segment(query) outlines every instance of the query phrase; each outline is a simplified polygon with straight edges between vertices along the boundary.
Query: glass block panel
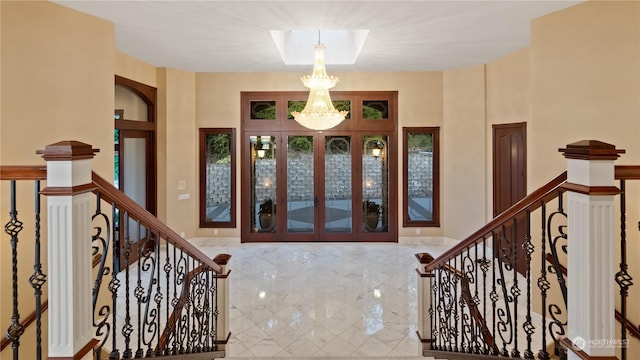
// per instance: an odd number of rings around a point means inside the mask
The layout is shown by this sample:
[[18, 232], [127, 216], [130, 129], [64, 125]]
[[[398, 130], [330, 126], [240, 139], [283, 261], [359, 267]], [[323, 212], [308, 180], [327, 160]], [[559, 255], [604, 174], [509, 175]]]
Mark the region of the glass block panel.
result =
[[362, 106], [362, 118], [365, 119], [372, 120], [389, 119], [389, 105], [387, 100], [364, 100]]
[[276, 101], [250, 101], [251, 111], [251, 120], [276, 120]]

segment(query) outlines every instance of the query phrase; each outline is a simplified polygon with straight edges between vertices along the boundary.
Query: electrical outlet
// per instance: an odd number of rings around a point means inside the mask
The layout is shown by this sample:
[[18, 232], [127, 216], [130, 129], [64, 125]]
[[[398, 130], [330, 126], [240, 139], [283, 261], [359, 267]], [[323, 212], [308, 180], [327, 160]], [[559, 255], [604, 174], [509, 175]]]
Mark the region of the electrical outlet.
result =
[[421, 230], [422, 229], [418, 228], [416, 230], [416, 235], [420, 235], [421, 234]]
[[186, 190], [186, 181], [184, 180], [179, 180], [178, 183], [178, 190]]
[[218, 235], [218, 229], [214, 229], [213, 231], [213, 235], [216, 236]]
[[185, 234], [186, 236], [185, 232], [181, 232], [180, 235], [182, 238], [185, 238]]

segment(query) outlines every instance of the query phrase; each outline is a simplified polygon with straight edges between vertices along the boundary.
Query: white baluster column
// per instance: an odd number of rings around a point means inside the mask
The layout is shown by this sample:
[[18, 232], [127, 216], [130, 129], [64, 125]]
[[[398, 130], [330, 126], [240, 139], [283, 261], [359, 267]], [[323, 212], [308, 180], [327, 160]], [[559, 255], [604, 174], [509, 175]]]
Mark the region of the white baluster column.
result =
[[47, 162], [47, 186], [41, 192], [47, 196], [48, 230], [48, 337], [48, 359], [93, 359], [93, 346], [97, 343], [94, 339], [92, 299], [91, 224], [93, 197], [92, 192], [92, 159], [98, 150], [94, 149], [90, 145], [75, 141], [64, 141], [46, 146], [45, 150], [38, 151]]
[[217, 345], [219, 350], [226, 353], [226, 349], [230, 335], [229, 320], [230, 320], [229, 283], [229, 272], [226, 268], [231, 257], [229, 254], [219, 254], [213, 259], [215, 263], [221, 266], [221, 274], [217, 275], [217, 305], [219, 313], [216, 325], [217, 337]]
[[417, 334], [422, 344], [423, 352], [426, 350], [431, 350], [434, 341], [432, 333], [433, 319], [430, 310], [432, 303], [432, 285], [434, 274], [430, 271], [426, 271], [426, 266], [430, 264], [434, 259], [429, 253], [420, 253], [415, 255], [420, 264], [419, 268], [416, 270], [418, 275], [417, 298], [418, 315]]
[[614, 266], [615, 236], [614, 202], [619, 190], [615, 185], [614, 172], [614, 161], [625, 151], [615, 149], [613, 145], [593, 140], [586, 140], [567, 145], [566, 149], [560, 149], [567, 160], [567, 188], [568, 261], [568, 322], [567, 337], [561, 342], [568, 348], [568, 360], [589, 359], [615, 359], [615, 301], [616, 287]]

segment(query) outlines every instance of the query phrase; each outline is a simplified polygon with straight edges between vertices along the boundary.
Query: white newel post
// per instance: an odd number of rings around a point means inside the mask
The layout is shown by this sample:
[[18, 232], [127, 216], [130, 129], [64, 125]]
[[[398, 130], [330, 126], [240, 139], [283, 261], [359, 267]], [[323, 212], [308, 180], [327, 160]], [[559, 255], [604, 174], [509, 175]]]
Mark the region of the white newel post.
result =
[[213, 259], [215, 263], [221, 266], [222, 270], [221, 274], [217, 276], [218, 284], [217, 289], [218, 293], [217, 300], [218, 312], [219, 310], [218, 320], [216, 325], [216, 329], [218, 336], [217, 344], [220, 351], [224, 351], [226, 354], [226, 347], [230, 336], [229, 327], [230, 307], [229, 296], [229, 273], [227, 269], [228, 262], [232, 256], [228, 254], [219, 254]]
[[417, 334], [422, 344], [423, 351], [430, 350], [434, 340], [432, 334], [432, 315], [429, 311], [431, 304], [431, 299], [432, 293], [431, 288], [434, 275], [431, 271], [426, 271], [426, 266], [430, 264], [434, 259], [429, 253], [420, 253], [415, 255], [420, 264], [419, 268], [416, 269], [418, 276], [417, 295], [418, 319]]
[[616, 359], [615, 302], [616, 286], [614, 265], [615, 237], [614, 201], [619, 189], [615, 186], [614, 171], [614, 161], [625, 151], [616, 149], [613, 145], [593, 140], [587, 140], [567, 145], [566, 149], [560, 149], [567, 160], [567, 188], [568, 268], [569, 277], [567, 292], [568, 329], [567, 337], [561, 342], [568, 348], [568, 360], [591, 359]]
[[47, 162], [47, 186], [41, 193], [47, 196], [48, 230], [48, 337], [48, 359], [93, 359], [93, 346], [97, 342], [93, 339], [91, 237], [92, 193], [92, 159], [97, 149], [93, 149], [90, 145], [75, 141], [63, 141], [48, 146], [43, 150], [38, 151]]

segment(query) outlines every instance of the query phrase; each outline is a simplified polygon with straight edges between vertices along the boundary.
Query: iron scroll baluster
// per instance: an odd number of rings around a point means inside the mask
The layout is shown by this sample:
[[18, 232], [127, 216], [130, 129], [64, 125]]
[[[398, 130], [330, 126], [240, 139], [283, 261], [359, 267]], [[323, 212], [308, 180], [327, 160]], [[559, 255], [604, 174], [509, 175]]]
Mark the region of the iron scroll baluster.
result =
[[23, 223], [18, 218], [16, 202], [17, 193], [15, 180], [10, 180], [11, 203], [10, 214], [10, 220], [5, 226], [5, 232], [10, 236], [12, 269], [12, 299], [13, 307], [11, 320], [11, 324], [7, 331], [7, 337], [12, 341], [13, 359], [18, 360], [19, 354], [20, 338], [24, 331], [24, 327], [20, 322], [20, 317], [18, 303], [18, 258], [17, 247], [20, 233], [23, 228]]
[[35, 217], [35, 248], [34, 271], [29, 280], [34, 289], [36, 312], [36, 359], [38, 360], [42, 359], [42, 287], [46, 281], [46, 276], [42, 270], [40, 233], [41, 227], [40, 218], [41, 208], [40, 181], [36, 180], [34, 184], [34, 189], [35, 199], [34, 203]]
[[[546, 303], [547, 299], [547, 292], [550, 288], [550, 284], [547, 279], [546, 262], [546, 203], [543, 203], [541, 207], [541, 256], [541, 274], [538, 279], [537, 284], [541, 292], [541, 307], [542, 313], [541, 340], [541, 344], [547, 344], [546, 333], [547, 328], [546, 321], [546, 313], [547, 307]], [[538, 358], [541, 360], [549, 360], [550, 358], [545, 345], [538, 351]]]
[[620, 228], [620, 270], [615, 274], [615, 279], [620, 288], [620, 295], [621, 331], [621, 360], [627, 360], [627, 304], [628, 290], [633, 284], [633, 279], [628, 272], [627, 255], [626, 230], [626, 187], [625, 180], [621, 178], [620, 183]]
[[[549, 215], [547, 222], [547, 238], [549, 242], [549, 246], [553, 257], [553, 263], [547, 267], [550, 273], [555, 274], [564, 300], [564, 306], [557, 304], [549, 304], [548, 309], [551, 320], [549, 324], [549, 332], [556, 345], [561, 337], [566, 334], [565, 328], [568, 321], [561, 318], [564, 313], [562, 310], [567, 308], [567, 292], [566, 283], [561, 268], [559, 257], [558, 246], [566, 255], [567, 251], [567, 247], [566, 243], [567, 239], [566, 228], [567, 228], [566, 221], [567, 217], [563, 207], [562, 194], [558, 195], [558, 209]], [[551, 231], [557, 229], [558, 234], [554, 236]], [[560, 245], [561, 240], [565, 241], [565, 245]], [[557, 223], [556, 227], [552, 226]]]
[[512, 270], [513, 263], [513, 248], [510, 241], [506, 235], [506, 228], [503, 224], [501, 231], [500, 243], [506, 245], [501, 247], [502, 252], [498, 257], [498, 269], [501, 276], [496, 281], [500, 286], [504, 303], [504, 307], [502, 308], [498, 307], [497, 311], [498, 323], [498, 333], [503, 345], [501, 351], [501, 355], [506, 357], [510, 356], [507, 346], [513, 343], [513, 338], [514, 334], [513, 323], [511, 311], [509, 303], [513, 303], [513, 296], [509, 295], [507, 288], [507, 282], [505, 278], [505, 270], [508, 271]]
[[513, 229], [513, 257], [512, 261], [513, 265], [513, 284], [510, 291], [513, 301], [513, 322], [512, 326], [513, 342], [514, 347], [511, 353], [511, 357], [516, 358], [520, 358], [520, 352], [518, 348], [518, 298], [521, 293], [521, 291], [518, 286], [518, 275], [519, 261], [518, 250], [520, 241], [518, 231], [518, 220], [514, 218]]
[[[111, 232], [110, 219], [101, 211], [101, 197], [99, 193], [96, 196], [96, 210], [92, 218], [92, 223], [98, 222], [102, 222], [101, 226], [94, 226], [94, 233], [91, 240], [92, 244], [92, 256], [99, 259], [92, 296], [93, 320], [93, 325], [95, 329], [95, 336], [100, 341], [94, 352], [94, 356], [99, 360], [101, 359], [103, 346], [108, 340], [111, 329], [110, 319], [111, 311], [109, 305], [105, 304], [97, 308], [99, 295], [102, 285], [103, 278], [111, 273], [111, 268], [106, 265], [107, 256], [111, 241]], [[105, 230], [103, 234], [103, 227]]]
[[535, 330], [535, 326], [533, 324], [531, 314], [531, 265], [532, 255], [535, 250], [535, 248], [532, 242], [531, 231], [531, 215], [530, 211], [526, 211], [526, 233], [523, 248], [526, 257], [525, 259], [527, 268], [526, 275], [526, 279], [527, 283], [526, 287], [527, 291], [526, 293], [527, 309], [526, 321], [523, 325], [523, 328], [526, 334], [527, 343], [527, 347], [524, 353], [524, 359], [534, 359], [534, 354], [531, 348], [532, 344], [532, 336]]

